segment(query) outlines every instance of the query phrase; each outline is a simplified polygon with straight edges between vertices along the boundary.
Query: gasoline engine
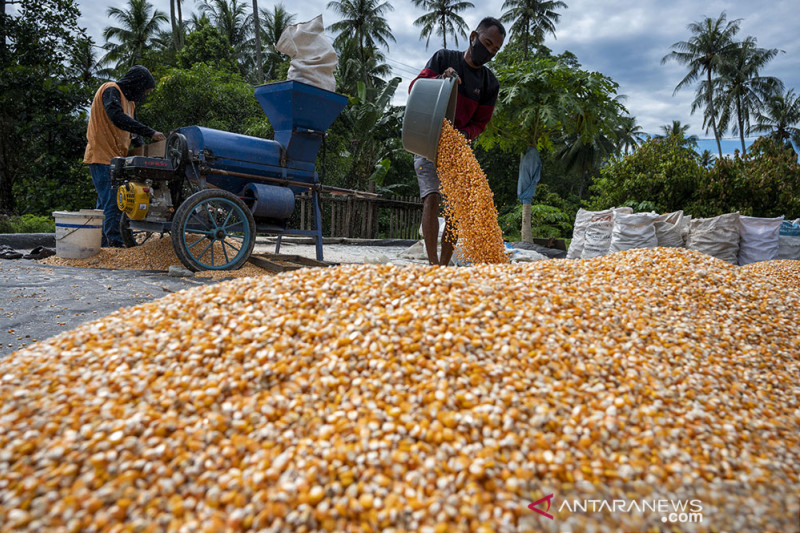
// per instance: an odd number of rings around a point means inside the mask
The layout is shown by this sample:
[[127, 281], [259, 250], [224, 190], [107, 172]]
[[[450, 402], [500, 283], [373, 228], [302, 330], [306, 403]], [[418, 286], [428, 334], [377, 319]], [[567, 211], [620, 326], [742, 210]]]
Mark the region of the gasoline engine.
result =
[[176, 176], [171, 159], [138, 156], [123, 158], [115, 158], [112, 162], [111, 168], [112, 186], [117, 187], [117, 207], [131, 220], [139, 221], [166, 222], [170, 221], [174, 212], [177, 199], [177, 190], [180, 185], [180, 177]]

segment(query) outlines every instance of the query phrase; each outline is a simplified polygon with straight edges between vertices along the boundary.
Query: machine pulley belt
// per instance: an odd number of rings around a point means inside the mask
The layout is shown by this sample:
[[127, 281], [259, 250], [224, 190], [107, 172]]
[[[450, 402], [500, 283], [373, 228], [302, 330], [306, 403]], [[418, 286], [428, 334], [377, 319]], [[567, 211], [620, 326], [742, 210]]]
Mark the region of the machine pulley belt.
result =
[[327, 192], [332, 194], [349, 195], [365, 198], [380, 198], [379, 194], [375, 193], [322, 185], [318, 183], [311, 183], [281, 178], [262, 176], [232, 171], [221, 170], [208, 167], [201, 167], [201, 170], [206, 173], [249, 179], [256, 181], [266, 181], [279, 183], [292, 186], [298, 186], [303, 187], [321, 192]]

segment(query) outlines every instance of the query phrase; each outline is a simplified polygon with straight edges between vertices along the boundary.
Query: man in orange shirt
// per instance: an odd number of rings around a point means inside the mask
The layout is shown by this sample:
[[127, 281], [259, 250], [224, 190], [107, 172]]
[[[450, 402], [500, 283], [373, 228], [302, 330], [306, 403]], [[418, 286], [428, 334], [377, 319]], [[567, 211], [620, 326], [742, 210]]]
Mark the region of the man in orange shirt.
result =
[[95, 94], [91, 107], [87, 135], [87, 145], [84, 157], [84, 163], [88, 164], [93, 182], [98, 195], [97, 208], [104, 211], [104, 216], [102, 246], [107, 247], [123, 247], [119, 225], [121, 214], [116, 203], [116, 191], [111, 191], [110, 174], [110, 164], [112, 157], [126, 157], [133, 137], [136, 144], [141, 144], [141, 136], [149, 137], [157, 141], [166, 139], [163, 134], [135, 120], [134, 115], [136, 102], [140, 102], [155, 86], [155, 80], [147, 68], [138, 65], [131, 68], [120, 81], [104, 83]]

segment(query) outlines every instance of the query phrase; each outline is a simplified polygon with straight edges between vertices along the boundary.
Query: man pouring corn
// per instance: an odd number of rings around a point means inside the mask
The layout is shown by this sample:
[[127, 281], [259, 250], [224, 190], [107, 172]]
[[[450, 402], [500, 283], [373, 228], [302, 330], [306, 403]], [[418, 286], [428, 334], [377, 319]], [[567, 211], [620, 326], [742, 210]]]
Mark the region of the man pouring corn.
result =
[[[507, 32], [500, 21], [492, 17], [485, 17], [469, 37], [469, 45], [466, 51], [440, 50], [433, 55], [418, 76], [411, 83], [408, 91], [418, 78], [458, 78], [458, 91], [454, 127], [470, 141], [478, 137], [485, 129], [492, 116], [499, 91], [499, 82], [493, 73], [485, 66], [496, 54], [503, 44]], [[433, 265], [448, 265], [453, 254], [454, 244], [449, 237], [446, 223], [440, 258], [437, 253], [438, 239], [438, 212], [441, 204], [440, 181], [434, 164], [421, 156], [415, 155], [414, 163], [420, 189], [420, 196], [423, 200], [422, 229], [428, 261]]]

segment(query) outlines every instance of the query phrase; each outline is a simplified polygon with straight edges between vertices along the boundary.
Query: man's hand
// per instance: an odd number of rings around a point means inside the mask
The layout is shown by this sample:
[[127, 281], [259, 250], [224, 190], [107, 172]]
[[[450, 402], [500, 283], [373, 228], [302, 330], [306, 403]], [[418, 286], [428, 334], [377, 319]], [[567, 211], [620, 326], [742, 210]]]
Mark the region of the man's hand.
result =
[[446, 79], [453, 77], [457, 79], [458, 84], [462, 83], [460, 78], [454, 68], [450, 67], [449, 67], [442, 73], [441, 78]]
[[159, 132], [155, 132], [152, 136], [151, 138], [155, 141], [161, 141], [166, 139], [165, 135], [163, 133]]

